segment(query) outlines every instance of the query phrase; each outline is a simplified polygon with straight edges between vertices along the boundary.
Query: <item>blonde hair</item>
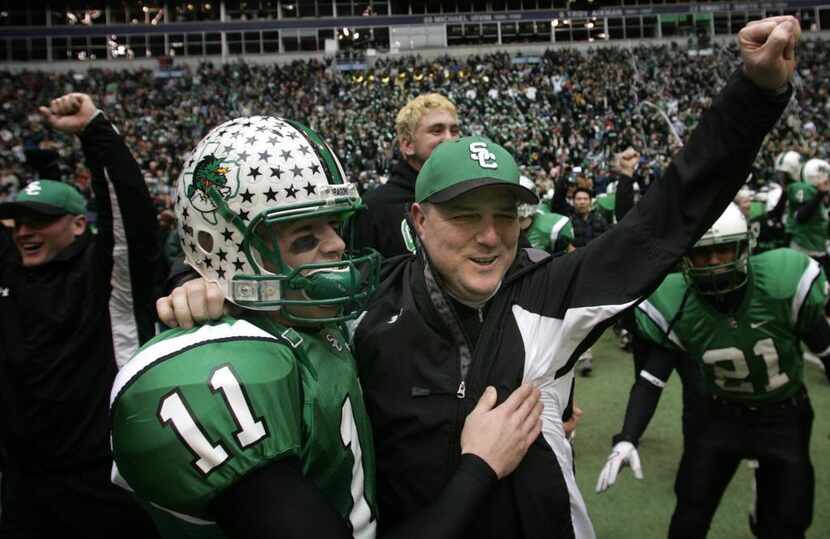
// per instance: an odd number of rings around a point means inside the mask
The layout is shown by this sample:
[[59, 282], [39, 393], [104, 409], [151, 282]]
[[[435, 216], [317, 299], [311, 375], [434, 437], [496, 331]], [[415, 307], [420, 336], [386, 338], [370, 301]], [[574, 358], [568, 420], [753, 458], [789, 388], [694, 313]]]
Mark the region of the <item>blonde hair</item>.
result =
[[457, 118], [457, 110], [454, 104], [441, 94], [435, 93], [421, 95], [411, 100], [398, 112], [395, 122], [395, 127], [397, 138], [399, 143], [405, 140], [412, 142], [419, 122], [424, 115], [434, 110], [446, 110]]

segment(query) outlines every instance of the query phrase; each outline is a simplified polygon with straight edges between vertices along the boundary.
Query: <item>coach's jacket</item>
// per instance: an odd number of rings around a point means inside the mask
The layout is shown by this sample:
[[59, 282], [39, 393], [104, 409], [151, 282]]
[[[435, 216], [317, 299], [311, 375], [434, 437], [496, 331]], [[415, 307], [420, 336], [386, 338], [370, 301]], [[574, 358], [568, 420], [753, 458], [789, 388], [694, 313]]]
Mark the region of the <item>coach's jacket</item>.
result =
[[25, 471], [76, 471], [88, 465], [110, 466], [109, 431], [109, 394], [117, 369], [154, 331], [153, 280], [159, 252], [156, 214], [140, 170], [123, 141], [102, 113], [94, 118], [80, 136], [87, 164], [93, 173], [92, 185], [98, 212], [96, 236], [88, 231], [47, 264], [25, 269], [15, 249], [5, 250], [0, 265], [0, 363], [0, 387], [9, 388], [13, 394], [0, 400], [9, 431], [5, 437], [11, 464]]
[[791, 94], [774, 96], [762, 91], [738, 71], [704, 116], [682, 152], [676, 156], [664, 175], [616, 227], [582, 249], [557, 258], [522, 250], [495, 295], [478, 314], [482, 320], [477, 342], [470, 342], [469, 320], [460, 318], [447, 295], [442, 292], [424, 254], [395, 259], [371, 305], [355, 329], [354, 342], [361, 380], [375, 436], [381, 533], [435, 500], [456, 471], [460, 455], [459, 441], [464, 419], [489, 384], [498, 388], [500, 403], [525, 380], [539, 385], [544, 403], [543, 432], [514, 473], [500, 482], [470, 515], [465, 537], [594, 537], [594, 533], [574, 478], [571, 448], [565, 438], [560, 416], [570, 400], [575, 361], [622, 312], [647, 296], [695, 241], [717, 219], [745, 179], [764, 137], [778, 119]]

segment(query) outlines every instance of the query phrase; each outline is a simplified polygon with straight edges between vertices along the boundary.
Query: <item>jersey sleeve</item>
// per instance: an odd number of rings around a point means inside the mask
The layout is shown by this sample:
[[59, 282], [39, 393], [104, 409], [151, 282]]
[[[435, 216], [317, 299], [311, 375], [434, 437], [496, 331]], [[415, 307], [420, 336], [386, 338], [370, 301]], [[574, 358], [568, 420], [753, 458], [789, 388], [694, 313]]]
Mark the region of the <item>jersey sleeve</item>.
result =
[[566, 251], [568, 247], [573, 244], [574, 238], [573, 224], [569, 218], [563, 217], [565, 223], [561, 228], [555, 241], [551, 241], [554, 248], [554, 252]]
[[792, 304], [792, 311], [796, 317], [796, 333], [802, 336], [807, 335], [825, 315], [825, 306], [828, 300], [828, 285], [825, 273], [814, 259], [809, 259], [807, 266], [801, 276]]
[[650, 297], [639, 304], [635, 310], [635, 318], [637, 326], [637, 330], [650, 345], [660, 346], [672, 351], [684, 351], [683, 346], [679, 338], [674, 332], [669, 330], [670, 319], [657, 307], [653, 297]]
[[292, 351], [266, 333], [248, 324], [248, 334], [239, 336], [239, 331], [204, 331], [208, 328], [221, 330], [225, 323], [159, 341], [144, 349], [127, 364], [131, 371], [120, 373], [113, 391], [112, 418], [112, 446], [118, 472], [139, 498], [180, 514], [210, 520], [210, 504], [219, 494], [249, 473], [276, 459], [300, 455], [303, 432], [302, 419], [303, 407], [300, 374]]

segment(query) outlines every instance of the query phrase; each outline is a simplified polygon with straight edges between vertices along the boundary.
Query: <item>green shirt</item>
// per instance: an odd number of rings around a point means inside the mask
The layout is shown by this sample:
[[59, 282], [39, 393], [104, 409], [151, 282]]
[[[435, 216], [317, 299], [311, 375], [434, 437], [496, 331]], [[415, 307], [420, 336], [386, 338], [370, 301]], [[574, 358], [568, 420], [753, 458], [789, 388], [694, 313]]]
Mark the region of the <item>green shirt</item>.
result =
[[805, 251], [814, 256], [821, 256], [825, 254], [828, 237], [828, 208], [822, 202], [806, 223], [798, 223], [795, 216], [797, 209], [817, 197], [819, 192], [813, 185], [803, 182], [794, 182], [787, 187], [788, 207], [787, 232], [791, 235], [792, 243], [800, 249]]
[[568, 217], [555, 213], [537, 211], [533, 218], [532, 224], [527, 230], [527, 239], [534, 248], [541, 249], [553, 253], [564, 251], [572, 244], [574, 236], [572, 223]]
[[690, 289], [681, 273], [670, 274], [650, 297], [636, 308], [636, 318], [638, 327], [647, 340], [670, 349], [683, 351], [698, 362], [702, 370], [707, 391], [728, 399], [750, 403], [775, 401], [794, 395], [803, 384], [803, 363], [800, 336], [810, 331], [823, 317], [827, 294], [826, 279], [817, 262], [805, 255], [790, 249], [779, 249], [750, 257], [750, 273], [742, 303], [733, 315], [722, 314]]
[[324, 327], [313, 332], [290, 331], [261, 316], [247, 321], [228, 318], [189, 330], [171, 330], [148, 342], [125, 366], [116, 378], [112, 395], [112, 441], [115, 464], [126, 485], [149, 507], [164, 537], [224, 537], [211, 519], [210, 504], [219, 494], [247, 474], [275, 459], [295, 457], [302, 461], [304, 475], [318, 487], [332, 505], [353, 527], [355, 537], [374, 537], [376, 514], [374, 458], [370, 427], [353, 358], [341, 333], [333, 327]]

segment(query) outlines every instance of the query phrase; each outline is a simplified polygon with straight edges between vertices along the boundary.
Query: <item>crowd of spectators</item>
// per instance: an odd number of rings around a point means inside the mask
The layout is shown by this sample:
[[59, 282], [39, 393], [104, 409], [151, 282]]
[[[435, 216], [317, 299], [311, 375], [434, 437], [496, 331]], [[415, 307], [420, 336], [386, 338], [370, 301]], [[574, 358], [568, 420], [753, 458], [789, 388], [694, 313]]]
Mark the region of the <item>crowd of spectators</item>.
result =
[[[333, 143], [349, 174], [368, 189], [384, 180], [395, 156], [394, 113], [413, 96], [428, 92], [441, 92], [457, 105], [464, 134], [483, 134], [511, 150], [541, 191], [549, 190], [563, 176], [585, 176], [597, 194], [604, 191], [610, 156], [631, 144], [641, 152], [640, 174], [647, 178], [657, 176], [731, 72], [725, 57], [738, 61], [735, 47], [715, 47], [711, 54], [691, 56], [675, 45], [586, 50], [552, 49], [537, 57], [515, 58], [504, 52], [427, 60], [415, 55], [380, 59], [366, 72], [339, 72], [332, 64], [314, 60], [271, 65], [203, 63], [179, 77], [159, 78], [154, 70], [90, 70], [86, 73], [0, 72], [0, 201], [13, 195], [38, 169], [46, 177], [59, 173], [88, 193], [89, 174], [82, 164], [77, 142], [47, 129], [34, 110], [53, 96], [72, 91], [90, 93], [124, 132], [128, 147], [135, 153], [160, 212], [172, 206], [171, 191], [188, 151], [212, 127], [232, 117], [255, 114], [284, 116], [308, 124]], [[776, 153], [793, 148], [806, 157], [827, 158], [830, 112], [828, 42], [806, 41], [799, 52], [797, 96], [756, 161], [756, 181], [765, 181]]]

